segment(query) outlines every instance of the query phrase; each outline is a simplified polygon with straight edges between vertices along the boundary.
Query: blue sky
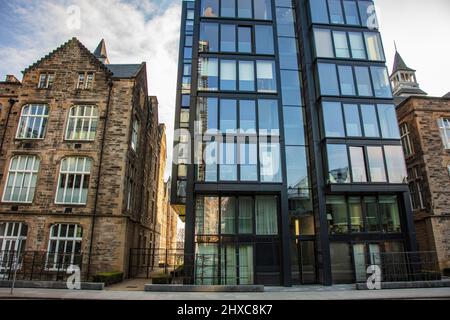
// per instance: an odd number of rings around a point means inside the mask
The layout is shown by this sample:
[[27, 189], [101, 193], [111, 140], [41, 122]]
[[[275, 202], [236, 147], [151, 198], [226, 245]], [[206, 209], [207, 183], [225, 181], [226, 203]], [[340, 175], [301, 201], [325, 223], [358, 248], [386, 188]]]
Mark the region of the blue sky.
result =
[[[181, 0], [0, 0], [0, 80], [7, 74], [13, 74], [20, 78], [22, 70], [75, 35], [89, 48], [93, 51], [101, 39], [105, 38], [111, 63], [139, 63], [146, 60], [148, 68], [150, 94], [157, 95], [160, 102], [160, 121], [166, 123], [168, 130], [168, 149], [170, 161], [176, 86], [178, 47], [181, 6]], [[389, 69], [392, 67], [395, 39], [399, 50], [408, 65], [418, 71], [417, 75], [422, 88], [432, 96], [441, 96], [450, 91], [450, 83], [447, 78], [450, 73], [450, 43], [448, 39], [450, 32], [450, 0], [375, 0]], [[68, 9], [74, 4], [80, 9], [81, 27], [74, 29], [67, 26], [72, 16]]]

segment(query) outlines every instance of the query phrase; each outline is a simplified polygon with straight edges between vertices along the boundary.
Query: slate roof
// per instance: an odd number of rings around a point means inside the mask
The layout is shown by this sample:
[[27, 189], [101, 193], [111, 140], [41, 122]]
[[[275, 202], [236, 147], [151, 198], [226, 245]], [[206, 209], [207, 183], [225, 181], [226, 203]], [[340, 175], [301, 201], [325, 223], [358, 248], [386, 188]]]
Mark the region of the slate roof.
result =
[[408, 67], [399, 53], [397, 50], [395, 56], [394, 60], [394, 64], [392, 70], [392, 75], [399, 71], [410, 71], [414, 72], [417, 71], [413, 69]]
[[106, 64], [110, 63], [109, 62], [106, 48], [106, 44], [104, 39], [103, 38], [94, 52], [93, 54], [102, 62]]
[[145, 64], [146, 63], [143, 63], [139, 64], [109, 64], [105, 66], [112, 72], [114, 78], [132, 78], [136, 77]]

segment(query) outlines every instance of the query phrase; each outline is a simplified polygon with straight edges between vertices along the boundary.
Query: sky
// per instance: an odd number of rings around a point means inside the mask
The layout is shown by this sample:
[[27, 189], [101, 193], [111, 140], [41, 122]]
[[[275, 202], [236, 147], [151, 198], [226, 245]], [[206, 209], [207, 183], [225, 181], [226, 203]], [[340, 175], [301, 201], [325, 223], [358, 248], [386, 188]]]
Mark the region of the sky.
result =
[[[21, 80], [21, 71], [66, 41], [75, 36], [87, 47], [93, 51], [103, 37], [106, 42], [110, 63], [136, 63], [147, 62], [149, 85], [149, 94], [157, 96], [160, 104], [159, 113], [161, 122], [167, 125], [168, 157], [166, 179], [171, 172], [172, 146], [176, 89], [177, 67], [181, 6], [181, 0], [0, 0], [0, 81], [8, 74], [14, 74]], [[389, 71], [392, 67], [395, 52], [394, 42], [408, 66], [417, 70], [417, 77], [423, 90], [434, 96], [442, 96], [450, 91], [450, 43], [448, 39], [450, 32], [450, 0], [375, 0]], [[75, 22], [79, 12], [80, 24]]]

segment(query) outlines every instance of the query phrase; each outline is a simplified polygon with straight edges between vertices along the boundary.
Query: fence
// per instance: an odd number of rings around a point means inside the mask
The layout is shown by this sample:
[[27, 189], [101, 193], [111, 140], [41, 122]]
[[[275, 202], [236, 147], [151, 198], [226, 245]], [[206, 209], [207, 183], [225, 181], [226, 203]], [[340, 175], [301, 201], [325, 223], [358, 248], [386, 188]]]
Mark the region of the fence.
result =
[[78, 266], [81, 272], [81, 279], [83, 280], [85, 276], [83, 272], [83, 254], [69, 253], [42, 252], [32, 251], [21, 252], [13, 251], [0, 251], [0, 280], [12, 280], [16, 272], [16, 280], [45, 281], [66, 281], [69, 276], [73, 274], [72, 272], [68, 273], [68, 269], [71, 265]]
[[373, 253], [368, 256], [366, 260], [366, 268], [372, 265], [376, 265], [380, 267], [381, 271], [382, 282], [424, 281], [428, 281], [441, 280], [441, 274], [436, 252], [393, 252], [385, 253]]
[[[156, 250], [154, 253], [148, 250], [136, 249], [131, 249], [130, 256], [130, 266], [129, 273], [131, 278], [146, 278], [151, 279], [154, 284], [189, 284], [193, 283], [199, 285], [239, 285], [254, 284], [254, 273], [252, 261], [243, 261], [242, 257], [238, 254], [221, 255], [215, 254], [186, 254], [181, 250]], [[242, 261], [238, 264], [239, 258]]]

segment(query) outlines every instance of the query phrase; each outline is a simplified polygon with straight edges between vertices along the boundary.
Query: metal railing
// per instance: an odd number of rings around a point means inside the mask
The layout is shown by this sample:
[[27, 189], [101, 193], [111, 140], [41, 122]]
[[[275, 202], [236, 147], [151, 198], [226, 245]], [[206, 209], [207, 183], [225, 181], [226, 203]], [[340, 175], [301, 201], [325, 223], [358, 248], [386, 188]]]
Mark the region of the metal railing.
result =
[[27, 251], [23, 252], [11, 251], [0, 251], [0, 280], [13, 280], [15, 272], [17, 280], [42, 281], [65, 281], [73, 274], [67, 272], [69, 267], [73, 265], [79, 267], [81, 272], [81, 277], [83, 280], [85, 276], [83, 272], [83, 254], [71, 253], [62, 253], [35, 251]]
[[385, 252], [381, 253], [372, 253], [364, 257], [366, 262], [366, 269], [372, 265], [378, 266], [381, 270], [381, 281], [386, 282], [424, 281], [430, 281], [441, 280], [441, 274], [437, 254], [436, 252]]

